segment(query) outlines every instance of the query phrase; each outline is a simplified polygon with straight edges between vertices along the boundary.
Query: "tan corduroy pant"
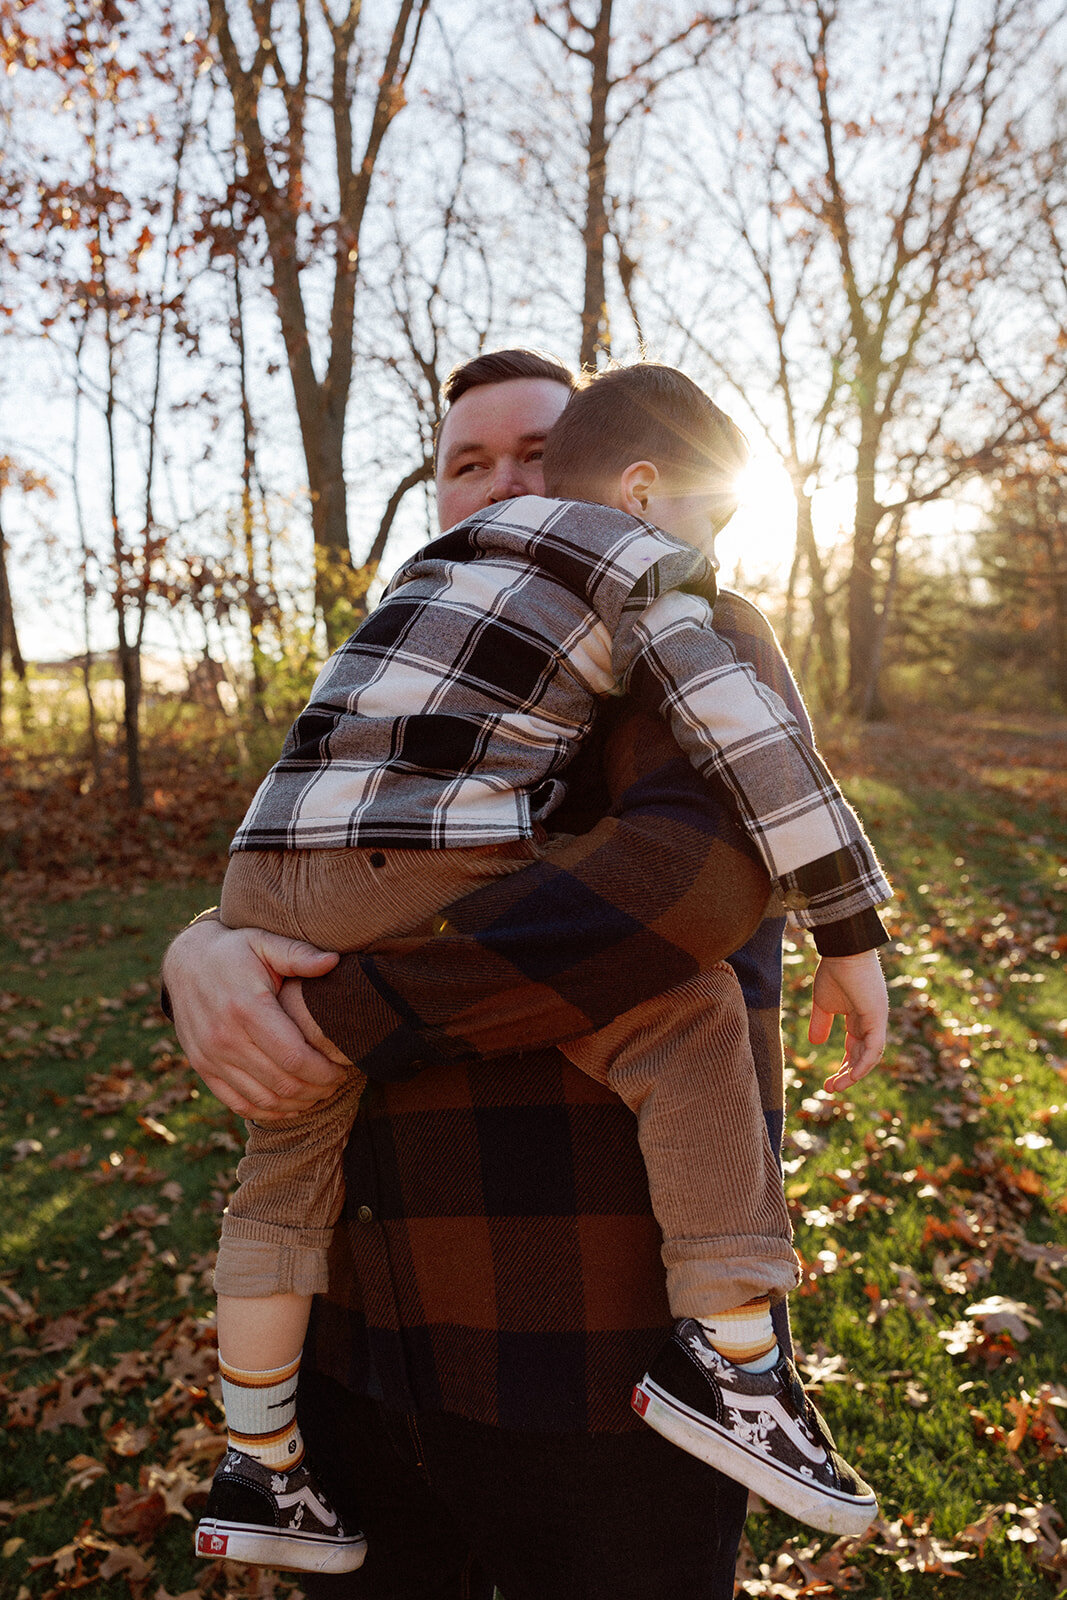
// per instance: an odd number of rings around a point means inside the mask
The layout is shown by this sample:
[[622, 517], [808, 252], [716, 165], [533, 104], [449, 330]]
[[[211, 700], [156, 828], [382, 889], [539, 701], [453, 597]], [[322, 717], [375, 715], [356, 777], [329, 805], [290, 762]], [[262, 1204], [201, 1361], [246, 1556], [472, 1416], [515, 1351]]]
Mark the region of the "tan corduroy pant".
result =
[[[573, 1064], [614, 1091], [635, 1114], [655, 1214], [662, 1230], [669, 1302], [675, 1317], [710, 1315], [765, 1293], [779, 1299], [798, 1279], [782, 1185], [760, 1105], [743, 998], [732, 968], [722, 963], [626, 1013], [597, 1033], [562, 1047]], [[356, 849], [239, 852], [230, 858], [220, 905], [221, 919], [229, 927], [256, 927], [343, 952], [364, 949], [409, 930], [481, 884], [553, 852], [530, 841], [465, 850]], [[326, 1258], [331, 1232], [342, 1205], [344, 1149], [366, 1080], [355, 1067], [337, 1093], [307, 1114], [283, 1123], [249, 1124], [247, 1150], [238, 1168], [239, 1186], [224, 1218], [214, 1287], [219, 1294], [243, 1296], [320, 1292], [327, 1284]]]

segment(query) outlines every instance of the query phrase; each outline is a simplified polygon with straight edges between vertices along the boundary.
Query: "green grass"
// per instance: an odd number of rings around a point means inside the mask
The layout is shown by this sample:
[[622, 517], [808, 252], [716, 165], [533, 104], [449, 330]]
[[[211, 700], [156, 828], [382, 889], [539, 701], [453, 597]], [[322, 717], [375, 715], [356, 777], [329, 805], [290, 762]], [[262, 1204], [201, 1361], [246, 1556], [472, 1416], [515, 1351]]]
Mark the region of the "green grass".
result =
[[[985, 1600], [1053, 1595], [1067, 1580], [1067, 1545], [1055, 1575], [1056, 1545], [1067, 1532], [1039, 1508], [1067, 1505], [1067, 1268], [1067, 1104], [1067, 920], [1064, 916], [1064, 789], [1041, 739], [1021, 731], [1007, 760], [984, 733], [952, 758], [911, 740], [836, 757], [901, 894], [892, 912], [892, 1036], [885, 1066], [841, 1100], [819, 1094], [834, 1051], [813, 1051], [804, 1038], [811, 956], [789, 950], [785, 1017], [790, 1107], [786, 1182], [807, 1274], [791, 1311], [798, 1344], [839, 1443], [881, 1492], [882, 1516], [873, 1537], [847, 1550], [766, 1512], [750, 1518], [743, 1578], [749, 1595], [847, 1592], [870, 1600], [980, 1592]], [[36, 1600], [83, 1586], [91, 1596], [287, 1594], [295, 1580], [213, 1570], [191, 1557], [191, 1517], [218, 1452], [209, 1264], [242, 1129], [191, 1077], [155, 1004], [155, 974], [166, 939], [214, 894], [209, 884], [153, 882], [59, 900], [6, 893], [0, 937], [0, 1147], [5, 1203], [0, 1221], [0, 1394], [9, 1415], [0, 1457], [0, 1596]], [[1006, 1334], [967, 1309], [997, 1296], [1022, 1308]], [[1012, 773], [1022, 771], [1027, 793], [1013, 794]]]

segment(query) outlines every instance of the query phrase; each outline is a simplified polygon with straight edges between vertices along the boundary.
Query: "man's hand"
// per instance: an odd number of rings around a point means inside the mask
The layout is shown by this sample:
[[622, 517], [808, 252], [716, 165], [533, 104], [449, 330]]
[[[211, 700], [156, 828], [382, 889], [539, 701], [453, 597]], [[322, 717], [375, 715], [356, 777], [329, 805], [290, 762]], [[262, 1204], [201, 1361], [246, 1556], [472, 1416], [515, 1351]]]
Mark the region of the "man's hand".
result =
[[343, 1075], [338, 1066], [306, 1041], [279, 1002], [278, 993], [286, 977], [318, 977], [331, 969], [339, 958], [302, 942], [255, 930], [229, 930], [213, 920], [192, 924], [172, 943], [163, 960], [163, 977], [170, 995], [178, 1038], [187, 1057], [208, 1088], [231, 1110], [259, 1121], [274, 1121], [298, 1115], [333, 1092]]
[[826, 1090], [841, 1090], [863, 1078], [879, 1063], [885, 1047], [888, 1016], [888, 994], [877, 952], [872, 950], [858, 955], [821, 958], [815, 975], [808, 1038], [813, 1045], [825, 1044], [830, 1035], [834, 1015], [843, 1014], [846, 1022], [845, 1050], [841, 1066], [825, 1082]]

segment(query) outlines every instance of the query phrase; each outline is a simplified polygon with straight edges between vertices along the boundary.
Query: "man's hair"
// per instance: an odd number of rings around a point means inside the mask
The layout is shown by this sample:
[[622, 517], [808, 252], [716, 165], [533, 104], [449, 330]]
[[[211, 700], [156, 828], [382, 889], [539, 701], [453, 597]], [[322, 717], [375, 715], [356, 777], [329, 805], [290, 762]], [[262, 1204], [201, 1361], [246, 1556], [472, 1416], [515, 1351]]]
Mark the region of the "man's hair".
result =
[[546, 440], [543, 462], [546, 493], [558, 498], [591, 499], [627, 467], [640, 459], [652, 462], [660, 472], [693, 493], [710, 487], [723, 497], [717, 521], [720, 528], [737, 509], [737, 476], [748, 460], [749, 448], [743, 432], [693, 381], [676, 369], [653, 363], [640, 363], [599, 373], [574, 392]]
[[444, 381], [440, 394], [445, 411], [471, 389], [518, 379], [547, 379], [561, 384], [573, 391], [577, 383], [576, 375], [565, 364], [546, 354], [531, 349], [515, 348], [484, 353], [453, 368]]

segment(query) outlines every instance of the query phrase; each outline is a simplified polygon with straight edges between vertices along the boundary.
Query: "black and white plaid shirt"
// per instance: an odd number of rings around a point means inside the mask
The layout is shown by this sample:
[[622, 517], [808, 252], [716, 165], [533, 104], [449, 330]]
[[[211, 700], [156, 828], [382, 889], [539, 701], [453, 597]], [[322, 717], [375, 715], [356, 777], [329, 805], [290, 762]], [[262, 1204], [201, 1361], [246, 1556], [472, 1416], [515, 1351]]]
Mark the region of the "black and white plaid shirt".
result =
[[529, 837], [563, 799], [565, 768], [592, 725], [599, 697], [628, 693], [664, 718], [698, 771], [724, 779], [784, 901], [803, 926], [839, 921], [888, 900], [892, 891], [852, 811], [787, 706], [714, 630], [708, 600], [681, 585], [714, 590], [711, 569], [699, 552], [650, 525], [607, 507], [530, 496], [491, 506], [426, 546], [397, 573], [380, 605], [328, 661], [232, 842], [232, 850], [358, 847], [463, 848]]

